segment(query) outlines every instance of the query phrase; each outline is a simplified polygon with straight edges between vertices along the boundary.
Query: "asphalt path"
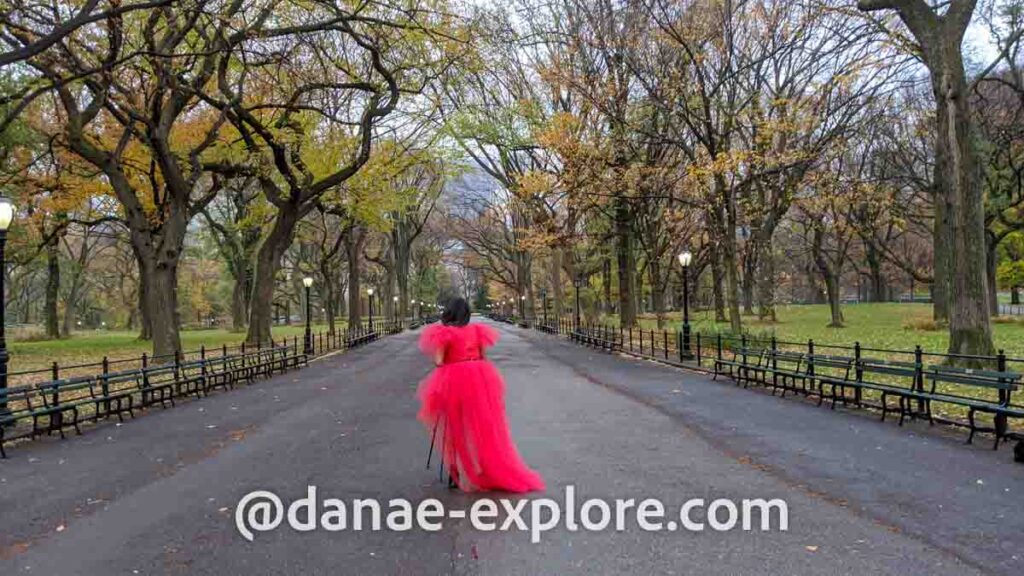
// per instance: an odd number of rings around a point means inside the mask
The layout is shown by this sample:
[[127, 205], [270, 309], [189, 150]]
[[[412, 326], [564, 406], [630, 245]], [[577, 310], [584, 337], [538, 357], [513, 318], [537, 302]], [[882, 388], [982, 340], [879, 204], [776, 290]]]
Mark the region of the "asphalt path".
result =
[[963, 445], [963, 437], [918, 423], [900, 428], [862, 413], [823, 409], [798, 399], [782, 399], [650, 362], [613, 356], [579, 347], [549, 335], [501, 325], [502, 339], [490, 355], [506, 378], [509, 420], [521, 454], [549, 483], [545, 496], [562, 501], [566, 486], [573, 485], [578, 498], [660, 499], [671, 517], [686, 499], [783, 499], [789, 507], [787, 531], [643, 531], [631, 522], [621, 531], [554, 528], [534, 544], [526, 531], [476, 531], [467, 520], [446, 520], [442, 530], [295, 532], [284, 526], [245, 541], [234, 525], [235, 506], [251, 490], [272, 490], [288, 503], [316, 485], [320, 498], [439, 499], [449, 509], [467, 509], [482, 496], [449, 491], [424, 465], [430, 437], [415, 419], [415, 388], [431, 367], [415, 348], [416, 332], [397, 335], [350, 352], [319, 359], [307, 368], [166, 410], [155, 409], [135, 420], [91, 426], [83, 436], [14, 446], [0, 466], [0, 574], [91, 575], [124, 574], [730, 574], [1021, 574], [1024, 569], [1024, 467], [1011, 462], [1007, 452]]

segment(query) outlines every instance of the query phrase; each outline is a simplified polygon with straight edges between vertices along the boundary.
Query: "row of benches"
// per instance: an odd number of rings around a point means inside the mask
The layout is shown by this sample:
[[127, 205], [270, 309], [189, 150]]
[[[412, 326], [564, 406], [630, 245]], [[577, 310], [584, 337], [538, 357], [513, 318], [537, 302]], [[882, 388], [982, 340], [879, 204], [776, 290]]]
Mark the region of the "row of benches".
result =
[[[163, 407], [175, 405], [175, 398], [189, 396], [202, 397], [217, 388], [233, 388], [236, 383], [246, 382], [307, 364], [309, 358], [294, 347], [285, 345], [229, 355], [163, 364], [86, 376], [73, 377], [0, 390], [0, 405], [8, 406], [8, 411], [0, 415], [0, 459], [7, 456], [2, 443], [8, 440], [58, 432], [63, 439], [65, 429], [73, 428], [80, 434], [80, 422], [116, 416], [122, 421], [125, 412], [134, 418], [135, 410], [159, 404]], [[344, 348], [358, 347], [378, 339], [381, 333], [377, 329], [360, 328], [343, 333]], [[400, 330], [388, 325], [383, 332], [389, 334]]]
[[[841, 356], [763, 348], [739, 347], [729, 351], [720, 342], [714, 360], [714, 377], [725, 373], [744, 386], [756, 382], [782, 394], [793, 392], [818, 397], [819, 406], [828, 399], [833, 410], [837, 403], [863, 405], [862, 393], [867, 390], [878, 394], [882, 421], [891, 413], [898, 413], [900, 426], [909, 417], [925, 417], [934, 422], [932, 402], [961, 406], [967, 410], [970, 444], [977, 432], [992, 432], [995, 436], [994, 449], [1004, 439], [1017, 436], [1008, 432], [1008, 418], [1024, 418], [1024, 406], [1013, 404], [1012, 397], [1021, 385], [1021, 374], [1005, 369], [1005, 361], [997, 361], [1000, 369], [990, 370], [941, 365], [927, 365], [922, 361], [909, 362], [859, 356]], [[624, 335], [617, 329], [604, 327], [578, 327], [568, 332], [571, 342], [610, 352], [624, 351]], [[978, 412], [993, 415], [993, 427], [980, 426], [976, 419]]]
[[0, 391], [0, 405], [6, 404], [8, 410], [0, 416], [0, 457], [7, 457], [3, 445], [6, 440], [59, 432], [63, 439], [65, 428], [73, 428], [80, 434], [80, 423], [89, 419], [95, 420], [116, 416], [122, 421], [125, 412], [134, 418], [135, 410], [155, 405], [173, 406], [176, 398], [188, 396], [203, 397], [216, 388], [233, 388], [235, 384], [254, 380], [306, 364], [307, 357], [290, 347], [282, 346], [249, 352], [188, 361], [183, 361], [87, 376], [73, 377], [35, 384], [12, 387]]
[[[932, 402], [961, 406], [967, 409], [970, 432], [967, 442], [971, 443], [976, 432], [993, 432], [996, 438], [994, 450], [1008, 434], [1008, 418], [1024, 418], [1024, 407], [1012, 404], [1012, 393], [1018, 390], [1022, 375], [1005, 369], [989, 370], [872, 358], [840, 356], [763, 348], [749, 348], [737, 347], [728, 354], [720, 350], [714, 362], [714, 377], [724, 373], [745, 386], [755, 382], [785, 394], [789, 391], [818, 397], [819, 406], [828, 398], [833, 409], [837, 403], [862, 405], [862, 392], [871, 391], [879, 394], [882, 421], [891, 412], [898, 412], [900, 426], [906, 417], [924, 416], [934, 423]], [[993, 427], [983, 427], [976, 422], [975, 413], [987, 413], [993, 416]], [[995, 397], [986, 399], [970, 393], [988, 391]]]
[[[6, 405], [8, 410], [0, 415], [0, 458], [6, 458], [4, 441], [58, 432], [63, 439], [66, 429], [72, 428], [80, 434], [80, 423], [116, 416], [122, 422], [125, 414], [134, 417], [135, 411], [158, 404], [162, 407], [174, 406], [176, 398], [192, 396], [199, 398], [218, 388], [224, 389], [306, 365], [309, 358], [296, 347], [285, 345], [186, 361], [180, 361], [94, 375], [73, 377], [33, 384], [0, 389], [0, 406]], [[345, 349], [362, 346], [379, 338], [381, 333], [374, 329], [349, 330], [342, 336]], [[389, 326], [384, 333], [394, 332]]]

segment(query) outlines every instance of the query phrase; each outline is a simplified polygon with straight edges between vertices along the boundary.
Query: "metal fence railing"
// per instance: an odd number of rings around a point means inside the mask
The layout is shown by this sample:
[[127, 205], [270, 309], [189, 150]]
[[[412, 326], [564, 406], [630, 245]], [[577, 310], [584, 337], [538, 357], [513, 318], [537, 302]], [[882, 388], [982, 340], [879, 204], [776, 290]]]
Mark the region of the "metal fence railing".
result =
[[[692, 332], [687, 351], [681, 331], [645, 329], [582, 322], [577, 326], [572, 320], [552, 319], [546, 323], [542, 320], [531, 324], [537, 330], [568, 337], [578, 342], [593, 344], [634, 356], [654, 360], [708, 373], [715, 373], [717, 364], [732, 357], [737, 351], [744, 351], [742, 360], [751, 364], [778, 356], [778, 352], [787, 352], [807, 358], [824, 358], [849, 359], [849, 363], [824, 361], [812, 374], [820, 379], [846, 377], [857, 391], [856, 405], [881, 409], [883, 399], [879, 390], [857, 385], [870, 379], [872, 383], [920, 392], [933, 392], [937, 399], [928, 411], [937, 421], [960, 426], [970, 426], [969, 419], [994, 424], [994, 415], [982, 412], [974, 414], [969, 406], [974, 399], [985, 403], [1004, 405], [1013, 409], [1024, 409], [1021, 394], [994, 387], [970, 384], [969, 374], [987, 372], [1019, 377], [1024, 371], [1024, 358], [1009, 357], [1001, 350], [993, 355], [950, 354], [926, 350], [919, 345], [904, 350], [875, 347], [858, 342], [848, 345], [818, 343], [813, 340], [799, 342], [745, 335], [735, 336], [722, 333]], [[936, 374], [959, 371], [966, 376], [959, 382], [946, 382], [940, 377], [932, 381]], [[1004, 423], [1010, 436], [1024, 435], [1020, 420]], [[907, 369], [871, 372], [862, 367], [872, 365], [899, 366]], [[922, 413], [925, 394], [913, 400], [919, 404], [917, 413]]]
[[173, 404], [176, 397], [193, 394], [199, 397], [218, 387], [231, 387], [236, 377], [243, 376], [247, 380], [258, 374], [270, 375], [275, 371], [304, 364], [309, 358], [365, 344], [384, 335], [396, 334], [407, 328], [413, 329], [433, 320], [432, 316], [399, 320], [372, 320], [344, 330], [319, 330], [304, 334], [262, 342], [214, 346], [181, 351], [172, 355], [156, 356], [144, 353], [137, 356], [118, 358], [103, 357], [97, 361], [62, 364], [56, 361], [46, 369], [13, 371], [7, 374], [9, 386], [0, 390], [0, 455], [5, 442], [57, 431], [63, 436], [65, 427], [72, 426], [77, 430], [80, 423], [106, 418], [149, 406]]

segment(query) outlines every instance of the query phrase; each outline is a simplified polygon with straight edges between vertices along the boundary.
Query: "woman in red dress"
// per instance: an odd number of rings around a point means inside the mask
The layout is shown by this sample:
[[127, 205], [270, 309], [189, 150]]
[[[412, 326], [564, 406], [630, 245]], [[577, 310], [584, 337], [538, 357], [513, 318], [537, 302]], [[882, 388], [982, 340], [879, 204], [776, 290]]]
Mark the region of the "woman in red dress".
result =
[[519, 493], [545, 489], [542, 477], [523, 463], [511, 437], [506, 418], [504, 398], [504, 383], [496, 368], [484, 357], [484, 349], [495, 344], [498, 336], [494, 328], [481, 324], [469, 324], [470, 308], [463, 298], [455, 298], [443, 311], [441, 324], [428, 326], [421, 337], [420, 348], [433, 359], [437, 368], [421, 385], [419, 392], [421, 404], [419, 418], [440, 442], [440, 451], [445, 465], [449, 467], [450, 481], [465, 491], [500, 490]]

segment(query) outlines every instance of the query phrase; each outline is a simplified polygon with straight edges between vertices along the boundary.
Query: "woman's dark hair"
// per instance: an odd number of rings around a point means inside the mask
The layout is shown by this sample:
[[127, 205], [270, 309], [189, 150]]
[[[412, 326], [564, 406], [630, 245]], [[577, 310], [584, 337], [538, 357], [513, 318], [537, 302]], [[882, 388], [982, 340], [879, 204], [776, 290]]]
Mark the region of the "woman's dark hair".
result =
[[456, 297], [449, 300], [445, 306], [441, 316], [441, 323], [448, 326], [465, 326], [470, 322], [471, 311], [468, 303], [464, 298]]

